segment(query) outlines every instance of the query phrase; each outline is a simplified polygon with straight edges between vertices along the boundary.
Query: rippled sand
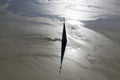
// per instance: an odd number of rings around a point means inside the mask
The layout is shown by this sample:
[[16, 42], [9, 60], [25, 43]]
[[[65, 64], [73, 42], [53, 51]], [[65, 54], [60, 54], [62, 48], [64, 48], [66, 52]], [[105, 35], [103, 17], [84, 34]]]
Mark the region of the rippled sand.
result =
[[[26, 18], [25, 17], [23, 21], [21, 17], [16, 17], [18, 18], [12, 18], [12, 22], [11, 20], [9, 20], [5, 22], [4, 21], [0, 22], [1, 25], [0, 30], [0, 79], [3, 80], [10, 80], [8, 79], [15, 80], [34, 80], [32, 79], [39, 80], [116, 80], [120, 79], [120, 61], [119, 57], [120, 47], [117, 43], [111, 40], [102, 34], [91, 29], [84, 27], [80, 24], [76, 24], [76, 25], [69, 23], [66, 25], [67, 29], [68, 42], [67, 46], [61, 75], [59, 74], [60, 58], [61, 41], [62, 27], [62, 23], [58, 22], [60, 21], [56, 19], [52, 19], [44, 18], [45, 22], [47, 23], [40, 22], [40, 20], [36, 19], [32, 19]], [[44, 20], [42, 18], [38, 18], [42, 20]]]
[[[75, 0], [0, 0], [0, 80], [119, 80], [120, 78], [120, 27], [119, 29], [120, 21], [120, 16], [119, 12], [120, 2], [117, 0], [79, 0], [73, 1]], [[62, 32], [63, 26], [61, 17], [65, 17], [66, 21], [67, 39], [68, 39], [67, 46], [65, 53], [61, 74], [59, 74], [60, 63], [61, 47], [61, 42]]]

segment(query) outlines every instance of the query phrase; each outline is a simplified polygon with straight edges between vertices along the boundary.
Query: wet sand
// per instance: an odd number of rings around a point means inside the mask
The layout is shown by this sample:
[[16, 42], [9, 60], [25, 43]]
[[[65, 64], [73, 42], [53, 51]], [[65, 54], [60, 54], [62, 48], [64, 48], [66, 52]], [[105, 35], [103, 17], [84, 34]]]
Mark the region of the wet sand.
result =
[[[119, 1], [115, 0], [111, 0], [107, 1], [103, 0], [80, 0], [82, 1], [76, 0], [77, 1], [69, 0], [30, 0], [0, 0], [0, 80], [120, 80], [120, 44], [118, 44], [120, 40], [119, 34], [120, 28], [119, 29], [120, 22], [119, 15], [120, 17], [119, 11], [120, 13], [119, 6], [120, 6]], [[64, 58], [61, 74], [59, 74], [60, 63], [61, 45], [61, 41], [63, 25], [62, 22], [62, 17], [66, 17], [66, 22], [67, 38], [68, 40]]]
[[[22, 23], [22, 18], [17, 17], [17, 19], [15, 18], [11, 21], [5, 22], [0, 22], [1, 26], [0, 32], [1, 30], [0, 41], [0, 79], [5, 80], [10, 80], [8, 79], [17, 80], [34, 80], [32, 79], [39, 80], [116, 80], [120, 79], [119, 74], [120, 76], [120, 61], [119, 57], [120, 47], [117, 43], [111, 40], [102, 34], [98, 33], [98, 32], [88, 28], [84, 27], [83, 26], [79, 24], [75, 25], [69, 23], [65, 26], [67, 26], [68, 42], [67, 46], [61, 75], [59, 74], [60, 58], [61, 41], [60, 41], [62, 33], [62, 24], [58, 22], [56, 23], [57, 20], [53, 20], [46, 18], [43, 19], [46, 20], [46, 24], [41, 25], [37, 24], [35, 26], [34, 21], [35, 20], [30, 20], [26, 17]], [[15, 19], [16, 23], [14, 23], [14, 19]], [[59, 40], [53, 40], [57, 38]], [[51, 24], [52, 25], [47, 25], [47, 24]], [[50, 28], [53, 27], [55, 28]]]

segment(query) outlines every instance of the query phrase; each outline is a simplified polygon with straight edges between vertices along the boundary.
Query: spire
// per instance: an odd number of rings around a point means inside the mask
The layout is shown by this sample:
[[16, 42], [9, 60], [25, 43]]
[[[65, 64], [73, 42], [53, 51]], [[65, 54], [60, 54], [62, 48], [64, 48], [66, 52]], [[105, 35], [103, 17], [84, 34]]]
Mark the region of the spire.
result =
[[65, 18], [63, 18], [63, 22], [64, 20], [63, 25], [63, 30], [62, 37], [61, 50], [61, 60], [60, 69], [59, 73], [61, 73], [62, 66], [64, 55], [67, 42], [67, 38], [65, 25]]

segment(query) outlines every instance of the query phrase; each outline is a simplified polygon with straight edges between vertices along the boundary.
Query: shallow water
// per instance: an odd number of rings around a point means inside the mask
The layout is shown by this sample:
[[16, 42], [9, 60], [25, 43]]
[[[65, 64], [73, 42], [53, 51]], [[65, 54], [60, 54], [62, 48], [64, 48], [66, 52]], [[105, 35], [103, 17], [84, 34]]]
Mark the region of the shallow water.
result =
[[[32, 79], [39, 80], [120, 80], [120, 52], [119, 35], [120, 31], [119, 24], [120, 21], [119, 16], [119, 1], [115, 0], [103, 1], [105, 0], [91, 0], [93, 1], [83, 0], [79, 1], [79, 0], [74, 1], [70, 0], [65, 0], [67, 1], [61, 0], [62, 1], [54, 0], [9, 0], [3, 1], [5, 0], [0, 0], [0, 79], [6, 80], [10, 79], [15, 80], [34, 80]], [[62, 21], [62, 17], [66, 17], [66, 23], [67, 37], [68, 41], [63, 63], [63, 66], [61, 76], [59, 73], [61, 45], [62, 30], [63, 26]]]

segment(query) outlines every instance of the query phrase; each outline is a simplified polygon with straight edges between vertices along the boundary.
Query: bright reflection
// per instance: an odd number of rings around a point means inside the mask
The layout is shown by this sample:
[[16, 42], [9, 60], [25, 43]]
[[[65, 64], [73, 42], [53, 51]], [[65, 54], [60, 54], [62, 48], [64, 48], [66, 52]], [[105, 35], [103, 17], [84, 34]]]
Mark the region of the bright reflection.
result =
[[79, 15], [76, 14], [78, 13], [72, 10], [66, 10], [64, 13], [64, 14], [67, 18], [76, 19]]
[[68, 23], [72, 25], [82, 25], [84, 24], [76, 20], [67, 20], [67, 24]]
[[[83, 0], [82, 2], [81, 0], [81, 4], [80, 1], [66, 0], [68, 1], [65, 1], [61, 2], [63, 1], [56, 3], [58, 4], [53, 4], [51, 10], [51, 12], [54, 12], [51, 14], [55, 14], [61, 16], [59, 17], [64, 17], [69, 19], [73, 19], [82, 20], [91, 19], [91, 16], [92, 18], [93, 19], [92, 15], [93, 16], [96, 16], [96, 11], [95, 13], [93, 9], [88, 7], [87, 4], [89, 3], [84, 4]], [[84, 6], [85, 5], [87, 6]]]
[[110, 1], [100, 0], [91, 0], [93, 1], [87, 0], [51, 0], [51, 4], [52, 2], [54, 3], [58, 3], [56, 4], [52, 4], [51, 12], [54, 12], [51, 14], [59, 15], [61, 17], [65, 17], [71, 19], [87, 20], [93, 20], [98, 19], [102, 17], [102, 18], [106, 18], [112, 15], [120, 15], [118, 14], [119, 10], [118, 9], [119, 5], [115, 5], [115, 3], [113, 4], [114, 3]]
[[71, 25], [78, 24], [79, 24], [79, 22], [74, 20], [70, 20], [67, 22], [73, 24]]

